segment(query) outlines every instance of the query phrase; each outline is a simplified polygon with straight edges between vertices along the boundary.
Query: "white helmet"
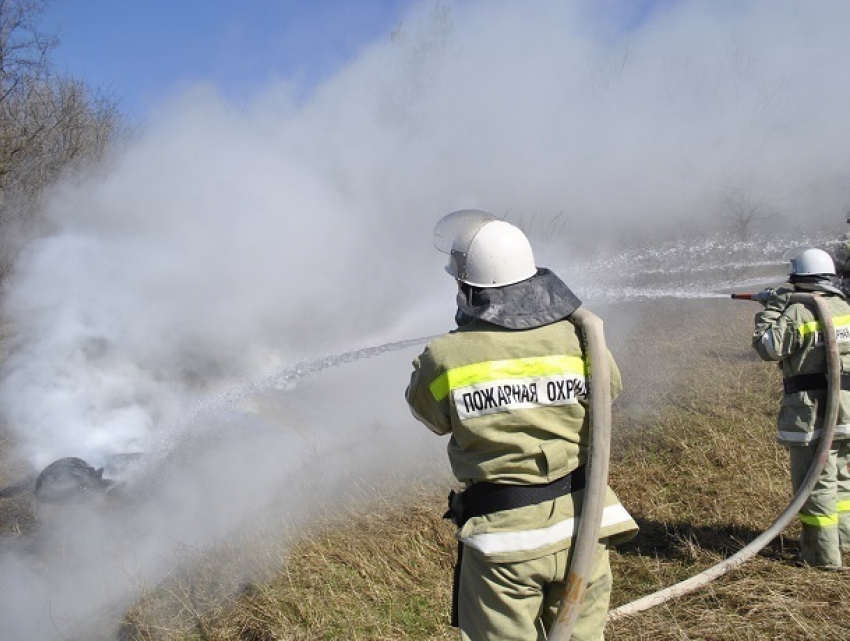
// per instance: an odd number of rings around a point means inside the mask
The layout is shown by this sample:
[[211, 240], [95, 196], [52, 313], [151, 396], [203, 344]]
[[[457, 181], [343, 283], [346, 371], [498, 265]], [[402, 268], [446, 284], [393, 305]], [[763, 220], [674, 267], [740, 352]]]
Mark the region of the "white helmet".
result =
[[798, 276], [831, 275], [835, 275], [836, 273], [834, 262], [830, 255], [825, 251], [817, 248], [809, 247], [800, 247], [791, 250], [785, 254], [784, 258], [790, 262], [790, 274]]
[[525, 280], [536, 274], [537, 270], [529, 241], [520, 229], [485, 212], [477, 210], [461, 210], [447, 215], [436, 224], [434, 231], [434, 243], [437, 248], [451, 256], [445, 270], [456, 279], [473, 286], [488, 288], [505, 286]]

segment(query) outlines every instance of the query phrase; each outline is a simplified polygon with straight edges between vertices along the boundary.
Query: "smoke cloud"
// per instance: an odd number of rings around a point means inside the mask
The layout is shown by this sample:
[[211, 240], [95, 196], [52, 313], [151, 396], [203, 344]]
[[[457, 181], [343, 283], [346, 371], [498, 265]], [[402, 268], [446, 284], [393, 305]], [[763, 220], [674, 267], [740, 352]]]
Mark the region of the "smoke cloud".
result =
[[[736, 2], [680, 1], [650, 3], [487, 0], [414, 6], [399, 30], [370, 46], [304, 98], [285, 80], [269, 85], [246, 106], [230, 104], [216, 87], [202, 82], [159, 108], [140, 136], [103, 165], [56, 186], [44, 203], [51, 232], [29, 246], [8, 283], [2, 309], [15, 334], [0, 386], [2, 421], [35, 471], [61, 456], [79, 456], [97, 465], [122, 452], [158, 453], [155, 470], [167, 469], [169, 482], [144, 503], [146, 528], [133, 579], [155, 580], [167, 563], [174, 540], [203, 545], [238, 528], [248, 510], [297, 510], [295, 499], [280, 501], [292, 479], [309, 479], [318, 499], [359, 478], [439, 455], [443, 445], [409, 417], [402, 397], [416, 345], [356, 364], [341, 363], [308, 377], [317, 359], [349, 350], [446, 331], [454, 313], [453, 283], [442, 272], [443, 257], [431, 247], [431, 227], [442, 214], [465, 207], [483, 208], [524, 226], [535, 242], [539, 263], [553, 268], [583, 297], [583, 288], [604, 300], [604, 253], [625, 239], [661, 237], [669, 228], [722, 228], [729, 196], [743, 197], [773, 215], [763, 234], [780, 225], [812, 229], [841, 223], [850, 197], [850, 147], [839, 143], [850, 119], [850, 43], [846, 35], [850, 6], [838, 0], [806, 4], [785, 0]], [[24, 577], [20, 591], [2, 590], [1, 618], [16, 621], [22, 639], [46, 600], [81, 617], [134, 587], [105, 561], [104, 545], [81, 546], [84, 572], [37, 571], [22, 557], [6, 555], [0, 576]], [[98, 541], [137, 530], [90, 519], [102, 527], [78, 527]], [[77, 590], [72, 586], [104, 576], [108, 590]], [[40, 623], [39, 639], [53, 633]]]

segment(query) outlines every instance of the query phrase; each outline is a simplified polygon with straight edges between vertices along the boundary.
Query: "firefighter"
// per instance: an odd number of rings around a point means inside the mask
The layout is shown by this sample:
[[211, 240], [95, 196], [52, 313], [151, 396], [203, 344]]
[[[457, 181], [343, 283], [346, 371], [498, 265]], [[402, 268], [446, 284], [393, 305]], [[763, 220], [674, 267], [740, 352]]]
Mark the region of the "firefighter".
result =
[[[446, 270], [458, 283], [456, 329], [431, 341], [415, 362], [406, 397], [414, 416], [439, 436], [449, 434], [448, 455], [455, 478], [465, 486], [464, 492], [450, 494], [447, 515], [458, 527], [459, 546], [453, 594], [452, 622], [464, 640], [545, 639], [559, 607], [570, 560], [570, 547], [579, 515], [590, 439], [587, 411], [587, 365], [577, 329], [569, 317], [582, 303], [551, 270], [536, 267], [530, 242], [517, 227], [478, 210], [463, 210], [444, 217], [435, 228], [435, 245], [450, 255]], [[602, 639], [612, 583], [608, 546], [633, 537], [638, 527], [608, 487], [596, 562], [572, 639]], [[620, 373], [609, 353], [612, 398], [622, 389]]]
[[[826, 298], [835, 328], [842, 372], [850, 372], [850, 305], [834, 282], [836, 270], [832, 258], [822, 249], [801, 248], [788, 252], [785, 258], [790, 261], [789, 288], [767, 289], [760, 296], [765, 308], [756, 315], [752, 345], [762, 360], [777, 361], [784, 377], [783, 391], [777, 423], [778, 441], [789, 449], [792, 482], [794, 493], [800, 487], [813, 460], [824, 421], [827, 388], [826, 355], [820, 322], [811, 303], [790, 303], [789, 298], [794, 291], [811, 292]], [[842, 552], [850, 551], [850, 401], [850, 374], [842, 374], [839, 416], [829, 456], [818, 481], [799, 514], [801, 525], [800, 555], [803, 562], [811, 566], [833, 568], [842, 567]]]

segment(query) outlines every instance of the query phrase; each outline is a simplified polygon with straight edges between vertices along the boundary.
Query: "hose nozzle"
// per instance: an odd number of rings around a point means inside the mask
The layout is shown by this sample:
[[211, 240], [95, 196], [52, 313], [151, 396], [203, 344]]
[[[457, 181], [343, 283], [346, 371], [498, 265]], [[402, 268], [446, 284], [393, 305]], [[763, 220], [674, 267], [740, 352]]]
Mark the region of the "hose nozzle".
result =
[[761, 292], [755, 293], [735, 293], [731, 294], [731, 298], [735, 300], [747, 300], [763, 302], [767, 299], [770, 293], [769, 289]]

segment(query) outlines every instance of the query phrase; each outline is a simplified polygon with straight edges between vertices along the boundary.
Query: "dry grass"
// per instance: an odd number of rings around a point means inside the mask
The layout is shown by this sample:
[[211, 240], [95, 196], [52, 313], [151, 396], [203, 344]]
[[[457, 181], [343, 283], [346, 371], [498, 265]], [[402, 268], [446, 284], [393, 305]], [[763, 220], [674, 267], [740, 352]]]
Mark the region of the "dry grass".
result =
[[[413, 507], [403, 510], [379, 501], [356, 513], [333, 517], [297, 542], [277, 548], [278, 559], [260, 581], [255, 577], [224, 598], [217, 586], [230, 575], [226, 566], [210, 563], [197, 565], [193, 573], [174, 577], [149, 594], [125, 618], [124, 639], [186, 639], [263, 641], [268, 640], [336, 639], [369, 640], [455, 638], [447, 626], [454, 547], [453, 530], [436, 515], [445, 499], [422, 489]], [[256, 542], [256, 547], [242, 546], [219, 551], [216, 559], [239, 557], [242, 563], [247, 547], [268, 557], [268, 545]]]
[[[640, 534], [611, 555], [616, 582], [611, 605], [618, 606], [694, 575], [740, 549], [768, 526], [790, 499], [786, 452], [774, 443], [774, 420], [779, 394], [779, 372], [755, 358], [748, 345], [754, 305], [725, 302], [672, 302], [639, 308], [630, 318], [605, 320], [628, 389], [616, 404], [611, 482], [642, 528]], [[404, 488], [404, 499], [388, 496], [315, 524], [309, 535], [282, 532], [273, 544], [248, 539], [197, 552], [161, 584], [149, 587], [124, 618], [122, 640], [235, 640], [250, 641], [336, 639], [367, 640], [432, 640], [457, 638], [448, 625], [451, 575], [455, 552], [452, 527], [442, 520], [446, 479]], [[847, 639], [850, 622], [850, 575], [820, 571], [794, 565], [797, 531], [793, 526], [752, 560], [699, 591], [610, 624], [605, 638], [617, 640], [678, 640]], [[624, 323], [644, 329], [635, 335], [619, 331]]]
[[33, 533], [37, 528], [34, 495], [33, 497], [34, 481], [31, 471], [18, 461], [6, 460], [10, 449], [10, 443], [5, 437], [0, 429], [0, 537], [7, 539], [16, 539]]
[[[692, 317], [685, 330], [668, 332], [662, 346], [669, 358], [667, 371], [677, 382], [651, 414], [629, 415], [628, 405], [616, 415], [620, 432], [611, 479], [620, 497], [641, 524], [640, 535], [613, 554], [615, 577], [614, 606], [623, 604], [694, 575], [738, 551], [770, 525], [791, 498], [786, 452], [773, 441], [781, 378], [777, 369], [756, 359], [748, 349], [748, 329], [753, 309], [745, 307], [718, 309], [704, 317]], [[850, 596], [850, 576], [795, 566], [793, 561], [797, 548], [797, 527], [793, 526], [752, 560], [701, 590], [608, 626], [608, 638], [665, 640], [846, 639], [850, 618], [846, 605]], [[647, 352], [634, 362], [649, 362], [657, 343], [636, 345], [633, 350]]]

